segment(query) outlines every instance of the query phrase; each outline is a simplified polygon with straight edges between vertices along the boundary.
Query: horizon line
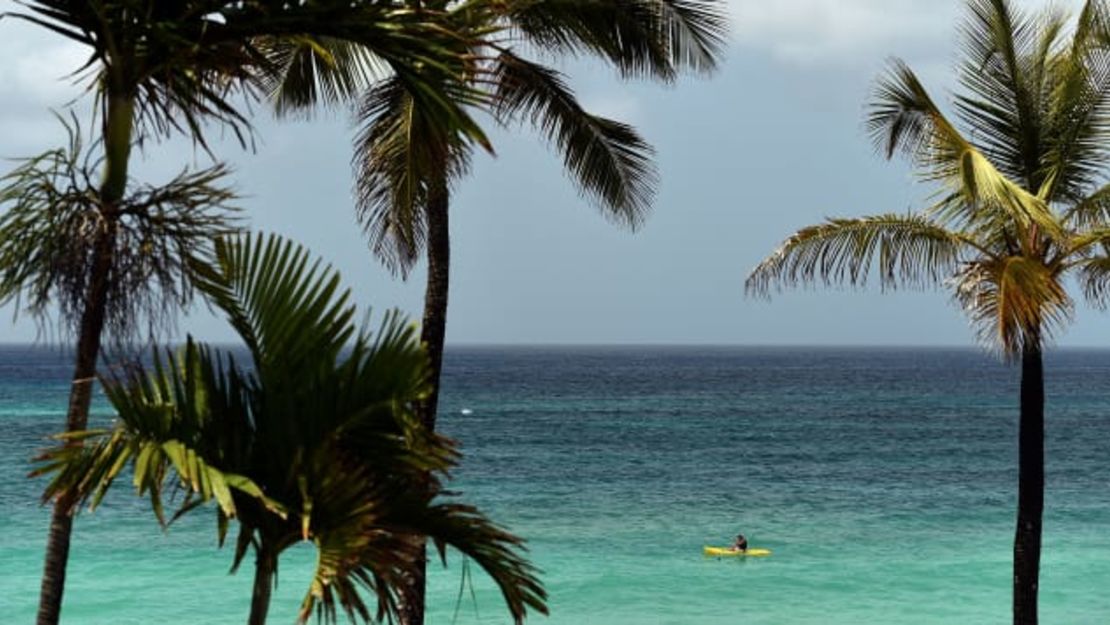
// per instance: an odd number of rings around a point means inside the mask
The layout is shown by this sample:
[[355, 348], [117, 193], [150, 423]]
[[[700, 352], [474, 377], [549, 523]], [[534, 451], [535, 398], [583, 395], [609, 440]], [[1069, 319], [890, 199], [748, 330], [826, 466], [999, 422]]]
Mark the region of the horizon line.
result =
[[[969, 350], [991, 352], [990, 348], [974, 344], [955, 344], [867, 343], [737, 343], [685, 342], [557, 342], [547, 341], [525, 342], [509, 342], [458, 341], [446, 343], [445, 348], [496, 348], [500, 349], [523, 348], [706, 348], [733, 349], [866, 349]], [[0, 341], [0, 347], [36, 347], [70, 349], [76, 346], [74, 342], [34, 341]], [[1046, 345], [1046, 351], [1059, 350], [1109, 350], [1110, 345], [1067, 345]], [[181, 345], [183, 341], [156, 342], [142, 341], [130, 345], [147, 349], [152, 345]], [[209, 345], [224, 347], [241, 346], [237, 341], [203, 341]]]

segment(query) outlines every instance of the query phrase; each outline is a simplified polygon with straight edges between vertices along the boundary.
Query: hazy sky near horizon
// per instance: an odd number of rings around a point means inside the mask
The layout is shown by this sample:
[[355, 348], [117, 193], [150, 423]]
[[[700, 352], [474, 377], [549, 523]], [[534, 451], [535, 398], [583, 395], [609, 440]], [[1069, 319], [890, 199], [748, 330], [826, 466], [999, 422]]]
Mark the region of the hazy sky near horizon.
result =
[[[473, 173], [456, 188], [452, 217], [452, 285], [448, 343], [507, 343], [891, 344], [966, 345], [975, 339], [963, 316], [944, 292], [800, 291], [781, 294], [768, 302], [744, 297], [743, 280], [749, 270], [793, 230], [829, 217], [906, 210], [917, 205], [926, 192], [903, 162], [886, 162], [875, 154], [862, 128], [863, 110], [874, 79], [891, 55], [909, 60], [938, 100], [946, 98], [954, 87], [952, 68], [962, 3], [957, 0], [731, 0], [732, 32], [723, 65], [711, 78], [688, 76], [671, 86], [618, 80], [608, 68], [582, 62], [564, 66], [583, 101], [594, 111], [631, 122], [655, 145], [661, 181], [652, 217], [636, 234], [612, 225], [575, 192], [556, 156], [531, 129], [492, 133], [498, 156], [476, 158]], [[310, 122], [277, 122], [257, 108], [258, 152], [245, 152], [230, 140], [216, 144], [216, 153], [234, 165], [236, 186], [252, 227], [296, 238], [337, 266], [361, 305], [380, 311], [396, 306], [418, 317], [423, 291], [423, 266], [405, 282], [388, 274], [370, 255], [354, 217], [350, 192], [351, 124], [344, 114], [323, 115]], [[64, 76], [81, 62], [81, 52], [30, 25], [0, 21], [0, 156], [24, 156], [60, 144], [64, 135], [48, 109], [63, 107], [81, 92]], [[186, 165], [209, 162], [182, 140], [147, 148], [133, 174], [142, 181], [161, 182]], [[1058, 339], [1061, 345], [1110, 346], [1110, 317], [1081, 307], [1075, 323]], [[201, 311], [183, 320], [180, 328], [206, 340], [227, 341], [235, 336], [223, 321]], [[4, 342], [33, 340], [36, 326], [26, 316], [13, 323], [11, 307], [1, 308]], [[1048, 3], [1022, 0], [1020, 6], [1039, 7]], [[0, 11], [14, 4], [0, 0]], [[1077, 7], [1076, 0], [1056, 6]]]

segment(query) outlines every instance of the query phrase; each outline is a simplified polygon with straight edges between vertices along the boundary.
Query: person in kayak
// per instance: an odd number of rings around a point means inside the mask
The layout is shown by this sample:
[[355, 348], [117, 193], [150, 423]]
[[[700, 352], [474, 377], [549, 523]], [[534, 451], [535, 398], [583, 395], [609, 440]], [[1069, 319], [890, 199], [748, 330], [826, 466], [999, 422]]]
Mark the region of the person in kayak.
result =
[[748, 547], [748, 542], [746, 538], [743, 534], [738, 534], [731, 548], [732, 551], [741, 552], [745, 552]]

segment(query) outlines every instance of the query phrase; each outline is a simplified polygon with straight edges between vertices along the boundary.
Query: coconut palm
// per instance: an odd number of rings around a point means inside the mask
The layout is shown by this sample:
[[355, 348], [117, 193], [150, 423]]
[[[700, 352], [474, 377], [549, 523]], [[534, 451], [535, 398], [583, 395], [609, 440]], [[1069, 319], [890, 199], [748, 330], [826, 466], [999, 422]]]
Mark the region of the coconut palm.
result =
[[529, 608], [544, 612], [544, 591], [520, 553], [521, 540], [488, 521], [478, 510], [441, 494], [440, 479], [457, 463], [458, 453], [451, 441], [424, 428], [411, 409], [428, 390], [427, 362], [412, 327], [389, 315], [375, 337], [357, 326], [349, 292], [341, 288], [338, 274], [300, 247], [274, 236], [219, 240], [214, 263], [198, 265], [198, 284], [241, 336], [250, 355], [250, 366], [243, 366], [229, 353], [190, 340], [178, 354], [154, 355], [151, 373], [135, 370], [104, 380], [106, 394], [119, 416], [110, 429], [72, 432], [62, 438], [84, 440], [83, 447], [60, 445], [44, 454], [38, 473], [54, 474], [44, 496], [52, 499], [75, 493], [79, 501], [96, 507], [120, 473], [130, 466], [137, 493], [148, 497], [159, 522], [167, 522], [162, 503], [175, 491], [184, 490], [174, 519], [214, 499], [219, 541], [222, 545], [232, 521], [238, 524], [232, 571], [254, 550], [255, 576], [249, 624], [264, 624], [281, 553], [298, 542], [311, 541], [318, 553], [316, 569], [299, 611], [302, 623], [314, 614], [331, 623], [338, 614], [368, 622], [392, 616], [407, 586], [401, 582], [414, 557], [406, 539], [413, 534], [430, 537], [441, 550], [451, 545], [484, 568], [499, 586], [515, 621], [520, 623]]
[[884, 288], [946, 285], [979, 330], [982, 340], [1021, 365], [1018, 507], [1014, 547], [1013, 620], [1022, 625], [1036, 624], [1044, 481], [1044, 396], [1042, 354], [1046, 341], [1071, 318], [1074, 303], [1066, 288], [1068, 279], [1077, 279], [1089, 301], [1105, 306], [1110, 284], [1110, 189], [1104, 185], [1110, 133], [1110, 15], [1103, 0], [1088, 1], [1071, 30], [1067, 16], [1054, 10], [1034, 16], [1021, 13], [1004, 0], [970, 0], [964, 25], [959, 78], [963, 88], [953, 102], [955, 116], [968, 130], [963, 132], [939, 109], [910, 68], [897, 60], [879, 81], [867, 122], [877, 146], [888, 158], [901, 149], [937, 188], [935, 199], [923, 212], [831, 220], [798, 231], [752, 271], [746, 289], [758, 294], [799, 283], [863, 285], [873, 270]]
[[[517, 47], [568, 57], [586, 52], [611, 63], [625, 76], [648, 76], [670, 82], [682, 69], [713, 70], [724, 35], [724, 10], [716, 0], [685, 2], [666, 0], [536, 2], [520, 0], [501, 4], [472, 0], [460, 3], [420, 3], [429, 17], [451, 32], [467, 33], [473, 49], [463, 80], [472, 87], [456, 101], [459, 110], [490, 113], [499, 125], [530, 122], [562, 153], [566, 169], [579, 186], [614, 221], [635, 228], [647, 217], [656, 178], [650, 147], [631, 126], [585, 111], [560, 72], [525, 58]], [[410, 83], [363, 69], [375, 67], [375, 58], [340, 42], [326, 40], [308, 43], [285, 39], [269, 49], [278, 73], [265, 77], [279, 114], [295, 113], [319, 104], [332, 104], [362, 97], [357, 113], [361, 125], [355, 140], [356, 208], [375, 254], [388, 268], [405, 276], [425, 252], [429, 267], [422, 337], [430, 352], [434, 379], [438, 380], [445, 327], [450, 249], [448, 219], [451, 185], [467, 173], [474, 146], [493, 151], [488, 139], [471, 117], [441, 115]], [[435, 392], [421, 411], [426, 423], [435, 425]]]
[[[656, 180], [651, 148], [630, 125], [590, 113], [580, 104], [562, 73], [526, 58], [522, 49], [558, 56], [592, 55], [610, 63], [625, 77], [646, 76], [670, 82], [682, 70], [712, 71], [724, 36], [723, 6], [714, 0], [649, 0], [537, 2], [522, 0], [499, 3], [473, 1], [420, 3], [437, 11], [442, 24], [450, 31], [472, 33], [475, 45], [465, 78], [474, 87], [458, 105], [490, 114], [498, 125], [532, 124], [562, 155], [567, 173], [608, 219], [635, 229], [648, 214]], [[285, 69], [270, 81], [279, 114], [303, 109], [319, 102], [332, 103], [360, 94], [357, 114], [360, 126], [355, 141], [356, 210], [376, 256], [391, 270], [405, 276], [423, 253], [428, 263], [421, 339], [431, 359], [432, 393], [418, 406], [423, 423], [434, 430], [448, 308], [450, 256], [450, 190], [467, 172], [474, 147], [493, 151], [483, 132], [427, 107], [421, 94], [402, 81], [355, 75], [348, 68], [349, 49], [291, 44], [276, 48], [275, 62]], [[406, 609], [404, 623], [417, 625], [423, 621], [423, 600]], [[423, 568], [419, 568], [414, 585], [423, 592]]]
[[[97, 207], [99, 226], [91, 231], [81, 302], [61, 319], [75, 329], [77, 340], [73, 381], [67, 414], [67, 427], [77, 430], [85, 426], [104, 325], [114, 310], [128, 310], [111, 302], [122, 205], [126, 192], [131, 150], [134, 144], [180, 131], [204, 146], [203, 128], [209, 123], [230, 127], [243, 143], [250, 139], [250, 124], [235, 105], [260, 93], [255, 77], [270, 64], [262, 46], [276, 36], [310, 42], [319, 35], [368, 49], [401, 82], [406, 83], [446, 119], [458, 116], [455, 103], [467, 88], [454, 80], [465, 60], [458, 53], [467, 47], [459, 36], [427, 21], [420, 11], [396, 4], [365, 0], [319, 0], [311, 2], [212, 0], [23, 0], [21, 11], [0, 16], [31, 21], [86, 48], [88, 61], [76, 71], [95, 94], [103, 159], [100, 165], [100, 182], [88, 189]], [[72, 521], [61, 512], [68, 507], [62, 498], [52, 517], [47, 545], [38, 622], [43, 625], [58, 623]]]

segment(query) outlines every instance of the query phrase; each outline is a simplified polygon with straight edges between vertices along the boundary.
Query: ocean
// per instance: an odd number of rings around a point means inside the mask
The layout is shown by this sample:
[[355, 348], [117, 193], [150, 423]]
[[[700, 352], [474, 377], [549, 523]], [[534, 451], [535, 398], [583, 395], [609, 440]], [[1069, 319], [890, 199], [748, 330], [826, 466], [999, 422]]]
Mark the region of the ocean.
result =
[[[446, 354], [440, 428], [460, 441], [465, 455], [451, 487], [524, 538], [550, 594], [551, 615], [527, 621], [555, 625], [895, 624], [1008, 623], [1016, 488], [1017, 369], [975, 349], [615, 347], [459, 347]], [[71, 624], [242, 623], [246, 620], [251, 583], [249, 568], [229, 576], [230, 549], [217, 549], [214, 511], [196, 511], [166, 532], [159, 530], [146, 504], [121, 482], [100, 510], [77, 518], [62, 620]], [[1047, 481], [1040, 605], [1043, 624], [1106, 625], [1110, 618], [1110, 350], [1054, 350], [1046, 357]], [[43, 482], [25, 478], [31, 457], [62, 424], [71, 361], [56, 349], [6, 346], [0, 354], [0, 622], [33, 623], [49, 510], [37, 503]], [[496, 590], [477, 570], [465, 577], [459, 557], [451, 556], [447, 568], [434, 567], [429, 588], [429, 625], [511, 622]], [[314, 561], [310, 547], [297, 547], [282, 562], [269, 622], [292, 623]], [[727, 545], [739, 531], [774, 555], [756, 560], [704, 558], [702, 545]], [[106, 423], [111, 410], [98, 399], [93, 419]]]

